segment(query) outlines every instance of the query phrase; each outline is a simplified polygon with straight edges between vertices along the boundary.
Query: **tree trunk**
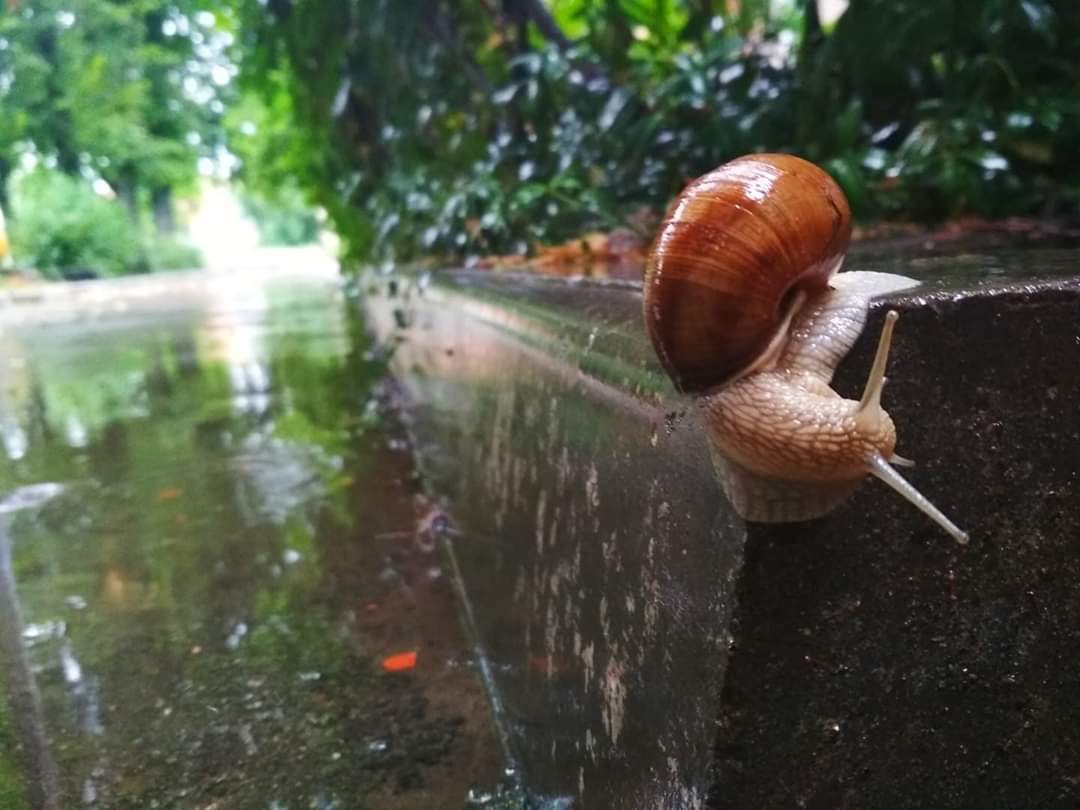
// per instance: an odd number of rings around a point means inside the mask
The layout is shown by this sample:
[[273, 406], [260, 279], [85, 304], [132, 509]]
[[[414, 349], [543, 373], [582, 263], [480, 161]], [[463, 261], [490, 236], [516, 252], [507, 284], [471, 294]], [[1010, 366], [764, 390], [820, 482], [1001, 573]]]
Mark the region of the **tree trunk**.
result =
[[427, 18], [425, 23], [430, 34], [434, 39], [440, 42], [447, 48], [455, 52], [463, 60], [463, 65], [470, 80], [478, 89], [486, 95], [490, 94], [493, 88], [485, 73], [476, 60], [472, 51], [464, 41], [459, 28], [453, 18], [440, 6], [435, 6], [431, 12], [431, 16]]
[[695, 42], [700, 41], [711, 28], [713, 18], [720, 15], [720, 11], [716, 6], [716, 0], [694, 0], [687, 3], [689, 11], [689, 17], [684, 32], [684, 37]]
[[804, 0], [804, 26], [803, 39], [800, 51], [800, 61], [811, 58], [813, 53], [821, 44], [823, 40], [823, 32], [818, 11], [817, 0]]
[[507, 19], [518, 28], [520, 50], [525, 51], [527, 47], [527, 25], [532, 22], [543, 37], [554, 44], [561, 50], [565, 50], [571, 47], [572, 43], [540, 0], [503, 0], [503, 10]]
[[827, 66], [820, 53], [827, 43], [820, 21], [816, 0], [804, 0], [804, 31], [797, 62], [796, 126], [797, 142], [804, 144], [809, 148], [811, 157], [817, 158], [817, 152], [821, 147], [820, 120], [828, 120], [833, 111], [821, 106], [831, 107], [825, 83], [827, 79]]
[[175, 214], [173, 202], [173, 195], [171, 187], [166, 186], [153, 189], [152, 202], [153, 216], [156, 229], [159, 235], [167, 236], [175, 233], [176, 229]]
[[8, 183], [12, 167], [11, 163], [5, 159], [0, 158], [0, 208], [6, 220], [10, 222], [14, 215], [11, 206], [11, 202], [8, 190]]
[[[517, 53], [522, 53], [528, 50], [528, 27], [531, 22], [544, 39], [553, 44], [561, 51], [565, 52], [573, 47], [574, 42], [568, 38], [542, 0], [502, 0], [503, 17], [509, 24], [517, 29]], [[601, 65], [585, 60], [574, 60], [573, 65], [590, 79], [597, 78], [608, 78], [607, 72]]]
[[122, 169], [111, 184], [115, 189], [118, 199], [122, 204], [133, 222], [137, 222], [138, 215], [137, 206], [137, 176], [134, 169], [127, 167]]
[[568, 49], [572, 44], [541, 0], [520, 0], [520, 5], [526, 17], [534, 23], [539, 31], [547, 40], [556, 44], [562, 50]]

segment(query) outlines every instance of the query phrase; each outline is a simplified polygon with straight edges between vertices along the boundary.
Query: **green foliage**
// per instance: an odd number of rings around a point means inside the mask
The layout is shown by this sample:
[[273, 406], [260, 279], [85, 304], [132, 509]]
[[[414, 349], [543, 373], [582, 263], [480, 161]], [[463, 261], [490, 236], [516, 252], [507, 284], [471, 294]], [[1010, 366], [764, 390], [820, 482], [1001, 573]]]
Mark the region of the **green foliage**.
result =
[[145, 249], [151, 271], [189, 270], [204, 267], [204, 259], [199, 249], [182, 237], [174, 236], [154, 236], [145, 241]]
[[145, 237], [121, 204], [98, 195], [83, 181], [54, 170], [39, 168], [18, 178], [12, 183], [15, 207], [24, 213], [11, 223], [13, 253], [20, 265], [35, 269], [52, 278], [60, 278], [65, 271], [86, 269], [107, 277], [152, 271], [193, 269], [203, 266], [203, 258], [199, 250], [181, 236], [150, 235]]
[[304, 130], [298, 132], [293, 122], [295, 113], [292, 96], [285, 87], [285, 75], [275, 70], [261, 82], [265, 97], [249, 92], [242, 95], [226, 115], [224, 123], [231, 149], [240, 160], [240, 169], [232, 178], [243, 190], [242, 201], [246, 211], [256, 222], [263, 243], [269, 245], [292, 245], [307, 244], [317, 240], [320, 226], [302, 188], [311, 194], [311, 189], [318, 186], [319, 168], [325, 157], [317, 145], [304, 140]]
[[935, 219], [955, 214], [1076, 214], [1080, 205], [1080, 162], [1071, 146], [1080, 134], [1080, 69], [1070, 51], [1080, 36], [1080, 7], [1065, 0], [943, 0], [937, 4], [858, 0], [826, 32], [818, 22], [815, 2], [778, 4], [762, 0], [553, 0], [346, 2], [235, 0], [241, 22], [236, 55], [247, 91], [263, 100], [244, 137], [232, 139], [251, 187], [272, 186], [288, 175], [325, 209], [356, 258], [397, 260], [424, 254], [462, 255], [528, 250], [535, 241], [551, 242], [634, 219], [641, 208], [657, 213], [688, 179], [746, 151], [779, 150], [803, 154], [826, 165], [846, 188], [860, 216]]
[[318, 240], [320, 227], [314, 211], [304, 201], [294, 181], [278, 192], [272, 200], [260, 196], [250, 195], [241, 198], [246, 213], [257, 223], [262, 244], [273, 246], [284, 246], [312, 244]]
[[34, 268], [51, 277], [59, 277], [61, 271], [84, 268], [106, 275], [121, 275], [147, 269], [138, 233], [119, 203], [101, 198], [84, 183], [59, 172], [39, 169], [18, 179], [14, 186], [15, 207], [24, 213], [10, 225], [13, 251], [20, 263]]
[[[192, 183], [196, 157], [214, 155], [225, 137], [241, 164], [237, 175], [267, 242], [292, 243], [310, 238], [315, 227], [309, 207], [323, 208], [353, 258], [399, 260], [426, 254], [459, 255], [518, 251], [657, 213], [688, 179], [740, 153], [762, 150], [794, 151], [825, 164], [843, 184], [860, 216], [931, 220], [965, 213], [1075, 215], [1080, 209], [1080, 66], [1072, 52], [1080, 36], [1080, 6], [1070, 0], [945, 0], [935, 3], [857, 0], [826, 29], [810, 0], [394, 0], [85, 0], [71, 11], [66, 0], [45, 0], [0, 11], [0, 188], [22, 152], [31, 151], [71, 175], [104, 177], [133, 212]], [[241, 67], [241, 83], [234, 87], [230, 58]]]
[[[23, 155], [32, 154], [72, 176], [102, 177], [135, 215], [151, 196], [171, 201], [172, 192], [190, 191], [196, 178], [196, 158], [213, 154], [220, 143], [220, 119], [229, 96], [230, 68], [223, 54], [228, 39], [208, 9], [216, 5], [195, 0], [85, 0], [74, 4], [64, 0], [39, 0], [33, 3], [7, 3], [0, 16], [0, 190]], [[14, 219], [22, 213], [14, 206], [9, 212]], [[0, 191], [0, 206], [7, 202]]]
[[1080, 132], [1080, 66], [1070, 54], [1080, 33], [1080, 7], [1064, 1], [959, 0], [927, 5], [865, 0], [853, 5], [799, 65], [800, 144], [811, 156], [826, 159], [864, 212], [931, 219], [967, 212], [996, 216], [1018, 213], [1078, 212], [1080, 165], [1071, 146]]
[[[28, 807], [26, 792], [18, 759], [19, 743], [9, 715], [8, 701], [1, 701], [0, 706], [0, 810], [23, 810]], [[0, 686], [6, 693], [7, 685], [0, 679]]]

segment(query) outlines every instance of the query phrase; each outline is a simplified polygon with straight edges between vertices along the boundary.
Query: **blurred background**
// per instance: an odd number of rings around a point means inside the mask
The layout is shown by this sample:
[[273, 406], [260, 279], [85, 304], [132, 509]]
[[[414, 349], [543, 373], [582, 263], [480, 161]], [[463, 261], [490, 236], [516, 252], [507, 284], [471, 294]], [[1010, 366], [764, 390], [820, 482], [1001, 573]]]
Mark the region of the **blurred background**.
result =
[[687, 180], [736, 155], [757, 150], [789, 150], [824, 164], [847, 191], [860, 222], [934, 223], [967, 218], [1026, 217], [1067, 224], [1080, 210], [1080, 61], [1080, 6], [1070, 0], [857, 0], [223, 0], [5, 0], [0, 19], [0, 197], [8, 231], [0, 246], [5, 268], [70, 279], [193, 267], [255, 246], [311, 243], [332, 230], [353, 262], [398, 262], [433, 256], [460, 260], [496, 254], [524, 255], [595, 230], [626, 229], [645, 240], [666, 203]]

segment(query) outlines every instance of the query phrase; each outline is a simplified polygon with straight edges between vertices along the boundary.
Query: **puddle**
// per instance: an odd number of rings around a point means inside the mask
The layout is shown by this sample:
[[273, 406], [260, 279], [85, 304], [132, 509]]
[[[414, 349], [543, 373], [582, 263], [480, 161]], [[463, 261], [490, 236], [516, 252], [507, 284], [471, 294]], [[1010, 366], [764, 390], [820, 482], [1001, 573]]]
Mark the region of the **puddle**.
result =
[[464, 632], [431, 507], [420, 492], [408, 445], [380, 393], [385, 370], [337, 286], [279, 280], [256, 287], [245, 281], [185, 281], [183, 301], [170, 298], [167, 286], [123, 308], [120, 316], [21, 317], [0, 334], [0, 533], [11, 554], [2, 608], [7, 699], [0, 708], [0, 806], [124, 808], [396, 808], [522, 807], [525, 799], [492, 787], [509, 780], [478, 666]]

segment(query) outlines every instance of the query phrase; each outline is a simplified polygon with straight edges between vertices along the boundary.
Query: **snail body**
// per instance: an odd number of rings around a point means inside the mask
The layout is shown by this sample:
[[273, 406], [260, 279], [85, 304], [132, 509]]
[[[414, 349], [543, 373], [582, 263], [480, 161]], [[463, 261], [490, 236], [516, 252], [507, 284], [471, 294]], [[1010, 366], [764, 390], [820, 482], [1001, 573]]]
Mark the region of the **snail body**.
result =
[[731, 162], [691, 183], [670, 207], [650, 253], [646, 271], [643, 309], [647, 330], [663, 366], [679, 390], [698, 395], [720, 485], [738, 513], [747, 520], [769, 522], [805, 520], [825, 514], [843, 502], [868, 474], [882, 479], [963, 543], [968, 537], [892, 468], [911, 464], [895, 454], [896, 429], [879, 402], [896, 313], [889, 312], [862, 399], [844, 399], [829, 386], [836, 366], [861, 335], [872, 296], [915, 286], [914, 280], [892, 274], [839, 271], [851, 234], [850, 209], [838, 184], [812, 163], [787, 155], [752, 155]]

